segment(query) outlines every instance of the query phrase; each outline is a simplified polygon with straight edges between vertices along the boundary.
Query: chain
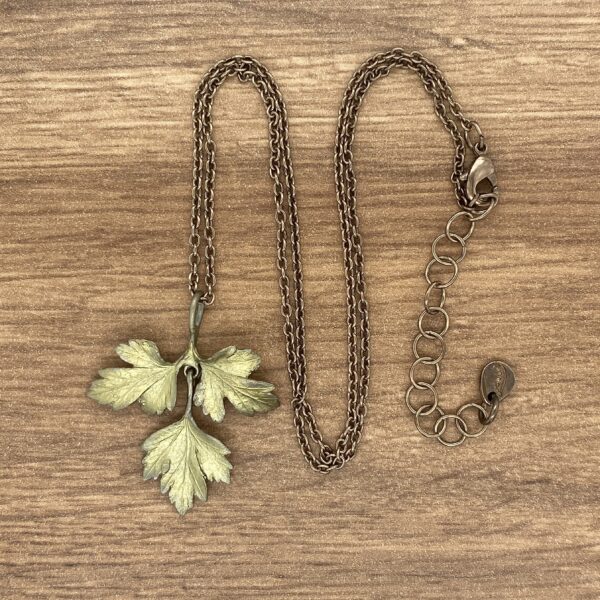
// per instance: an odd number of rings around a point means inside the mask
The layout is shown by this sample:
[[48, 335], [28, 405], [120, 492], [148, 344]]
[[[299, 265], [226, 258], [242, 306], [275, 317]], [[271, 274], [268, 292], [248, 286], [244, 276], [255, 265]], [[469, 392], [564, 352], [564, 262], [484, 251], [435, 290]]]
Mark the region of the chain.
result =
[[[201, 293], [201, 299], [207, 306], [214, 302], [216, 285], [214, 231], [215, 144], [212, 135], [212, 108], [216, 91], [226, 79], [235, 75], [241, 82], [252, 82], [265, 104], [268, 120], [270, 154], [269, 173], [273, 183], [277, 232], [277, 262], [288, 367], [293, 396], [294, 423], [303, 455], [314, 470], [325, 473], [340, 468], [354, 456], [363, 431], [369, 383], [370, 354], [368, 305], [365, 292], [364, 263], [356, 206], [356, 178], [352, 162], [352, 150], [358, 113], [364, 96], [372, 84], [395, 68], [405, 68], [415, 72], [433, 99], [435, 112], [452, 138], [455, 149], [451, 180], [461, 210], [451, 217], [444, 233], [432, 243], [433, 258], [424, 271], [428, 286], [425, 298], [425, 308], [418, 321], [419, 331], [414, 343], [415, 361], [410, 371], [411, 385], [406, 394], [407, 405], [415, 416], [417, 427], [422, 434], [450, 445], [480, 434], [486, 426], [471, 434], [461, 414], [475, 405], [486, 419], [491, 413], [480, 405], [466, 404], [454, 415], [444, 413], [439, 406], [435, 386], [439, 378], [445, 347], [444, 336], [450, 324], [444, 306], [447, 289], [455, 280], [476, 222], [486, 216], [498, 201], [494, 187], [488, 195], [470, 191], [465, 162], [468, 150], [482, 159], [487, 149], [480, 127], [464, 115], [460, 106], [453, 98], [451, 88], [437, 67], [418, 53], [395, 49], [374, 56], [357, 70], [346, 89], [339, 114], [335, 147], [335, 180], [342, 239], [346, 288], [348, 339], [348, 402], [345, 428], [334, 445], [326, 443], [317, 425], [312, 408], [306, 397], [307, 390], [303, 282], [297, 203], [289, 139], [288, 119], [282, 96], [273, 78], [263, 65], [251, 57], [237, 56], [218, 62], [206, 73], [195, 94], [194, 107], [193, 201], [191, 219], [189, 288], [192, 294]], [[460, 254], [457, 259], [438, 252], [438, 244], [444, 237], [459, 248]], [[419, 354], [420, 341], [424, 338], [440, 345], [437, 357]], [[427, 390], [434, 399], [416, 408], [410, 399], [414, 390]], [[459, 441], [448, 441], [444, 436], [450, 418], [455, 420], [460, 436]], [[437, 315], [444, 316], [443, 327], [439, 332], [423, 322]], [[431, 382], [415, 374], [419, 366], [434, 367]], [[445, 281], [432, 273], [435, 264], [453, 271]], [[428, 432], [420, 420], [435, 412], [439, 417]], [[459, 218], [468, 225], [467, 233], [458, 233]], [[202, 262], [205, 286], [200, 290]], [[200, 253], [201, 244], [204, 248], [203, 258]]]

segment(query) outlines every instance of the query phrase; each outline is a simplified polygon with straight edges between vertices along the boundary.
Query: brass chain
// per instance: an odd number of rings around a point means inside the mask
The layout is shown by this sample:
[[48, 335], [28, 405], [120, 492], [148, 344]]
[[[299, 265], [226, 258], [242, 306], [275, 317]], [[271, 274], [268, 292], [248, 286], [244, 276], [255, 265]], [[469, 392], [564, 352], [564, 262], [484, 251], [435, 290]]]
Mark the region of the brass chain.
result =
[[[348, 404], [345, 428], [334, 445], [327, 444], [318, 428], [312, 408], [306, 397], [307, 391], [303, 281], [297, 203], [289, 139], [288, 120], [283, 98], [272, 76], [263, 65], [251, 57], [235, 56], [219, 62], [208, 71], [196, 91], [194, 105], [193, 203], [191, 220], [189, 289], [193, 295], [200, 291], [200, 271], [204, 262], [204, 288], [201, 292], [203, 302], [208, 305], [214, 302], [215, 275], [214, 216], [215, 145], [212, 135], [212, 108], [216, 91], [228, 77], [236, 75], [243, 82], [251, 82], [259, 92], [266, 107], [271, 155], [269, 173], [273, 183], [277, 229], [277, 261], [288, 366], [293, 395], [294, 422], [303, 455], [314, 470], [325, 473], [340, 468], [354, 456], [363, 431], [369, 382], [370, 351], [368, 306], [365, 292], [364, 263], [356, 206], [356, 178], [352, 162], [352, 148], [359, 108], [366, 93], [374, 81], [385, 76], [394, 68], [405, 68], [415, 72], [434, 101], [435, 112], [452, 138], [455, 148], [451, 179], [460, 210], [450, 218], [444, 233], [432, 243], [432, 259], [424, 272], [428, 284], [424, 308], [418, 320], [419, 332], [413, 344], [415, 361], [410, 371], [411, 384], [406, 394], [406, 404], [415, 416], [417, 428], [427, 437], [435, 437], [444, 444], [453, 445], [480, 434], [486, 426], [471, 434], [462, 413], [473, 406], [487, 419], [490, 409], [473, 403], [466, 404], [454, 415], [444, 413], [438, 404], [436, 387], [446, 346], [443, 337], [448, 330], [449, 318], [444, 308], [446, 290], [455, 280], [476, 222], [486, 216], [497, 203], [496, 188], [486, 194], [469, 194], [465, 161], [469, 148], [475, 156], [483, 156], [487, 149], [484, 137], [477, 123], [465, 117], [446, 80], [437, 67], [418, 53], [396, 49], [373, 56], [356, 71], [345, 92], [338, 119], [335, 149], [335, 180], [342, 238], [347, 299], [348, 353]], [[438, 356], [420, 355], [419, 344], [422, 338], [439, 343]], [[438, 252], [438, 244], [444, 238], [458, 246], [460, 255], [456, 258]], [[414, 390], [428, 390], [434, 399], [416, 408], [410, 400]], [[458, 442], [444, 438], [448, 419], [454, 419], [460, 435]], [[430, 382], [416, 376], [416, 369], [423, 365], [433, 367], [435, 372]], [[425, 318], [443, 315], [444, 322], [440, 332], [424, 324]], [[434, 264], [452, 271], [446, 281], [432, 274]], [[436, 412], [439, 416], [429, 431], [425, 429], [421, 419]], [[466, 233], [456, 231], [459, 218], [469, 227]], [[199, 254], [203, 243], [204, 257]]]

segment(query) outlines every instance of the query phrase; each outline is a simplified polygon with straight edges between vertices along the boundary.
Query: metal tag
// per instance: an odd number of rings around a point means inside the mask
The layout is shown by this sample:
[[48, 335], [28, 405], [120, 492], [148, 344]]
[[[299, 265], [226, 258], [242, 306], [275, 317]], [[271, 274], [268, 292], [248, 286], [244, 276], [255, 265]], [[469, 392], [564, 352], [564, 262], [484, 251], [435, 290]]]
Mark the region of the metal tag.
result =
[[490, 395], [495, 394], [498, 402], [509, 395], [515, 384], [515, 377], [514, 372], [508, 364], [500, 361], [494, 361], [486, 365], [483, 370], [481, 376], [481, 393], [485, 402], [490, 402]]

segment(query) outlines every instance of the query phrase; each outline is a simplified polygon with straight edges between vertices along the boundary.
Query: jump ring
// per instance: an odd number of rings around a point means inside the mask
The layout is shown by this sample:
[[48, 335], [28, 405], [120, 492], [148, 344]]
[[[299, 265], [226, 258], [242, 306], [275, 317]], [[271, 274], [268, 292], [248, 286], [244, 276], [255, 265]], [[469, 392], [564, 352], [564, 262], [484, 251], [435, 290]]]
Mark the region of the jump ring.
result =
[[436, 385], [439, 379], [441, 372], [441, 368], [439, 362], [432, 362], [432, 357], [421, 357], [416, 359], [411, 366], [409, 373], [409, 377], [412, 385], [419, 390], [424, 390], [428, 388], [424, 384], [428, 382], [415, 381], [414, 376], [415, 372], [415, 368], [420, 364], [424, 364], [430, 366], [434, 366], [436, 373], [433, 381], [429, 382], [429, 385], [434, 386]]
[[483, 408], [483, 414], [480, 414], [480, 422], [486, 426], [492, 423], [495, 419], [497, 415], [500, 403], [500, 400], [496, 400], [490, 403], [489, 412]]
[[[461, 433], [467, 437], [472, 438], [478, 437], [486, 431], [488, 425], [485, 423], [483, 423], [480, 429], [474, 433], [469, 433], [466, 426], [463, 430], [463, 427], [460, 421], [457, 420], [456, 423], [457, 428]], [[457, 412], [457, 416], [461, 416], [464, 411], [470, 408], [474, 408], [478, 410], [481, 423], [481, 417], [487, 418], [487, 413], [485, 409], [482, 405], [475, 403], [469, 403], [462, 406]]]
[[[477, 146], [478, 148], [481, 144], [485, 144], [485, 139], [483, 133], [479, 124], [475, 121], [471, 121], [470, 126], [466, 131], [465, 135], [465, 139], [470, 149], [475, 152]], [[470, 133], [474, 128], [478, 137], [477, 142], [473, 142], [471, 139]]]
[[473, 233], [475, 228], [475, 222], [471, 218], [471, 213], [465, 210], [461, 210], [454, 214], [448, 221], [445, 228], [445, 235], [450, 239], [452, 235], [459, 235], [449, 229], [454, 222], [454, 221], [463, 216], [467, 218], [469, 222], [469, 229], [466, 234], [460, 236], [465, 242], [469, 240]]
[[429, 405], [426, 404], [420, 407], [415, 413], [415, 424], [417, 429], [424, 437], [431, 438], [439, 438], [445, 432], [446, 428], [446, 423], [444, 420], [441, 431], [437, 432], [436, 433], [434, 425], [434, 432], [432, 433], [425, 431], [421, 426], [418, 419], [422, 416], [426, 416], [430, 414], [436, 409], [440, 417], [436, 420], [436, 424], [444, 414], [443, 410], [439, 406]]
[[418, 342], [423, 338], [430, 339], [435, 339], [439, 341], [441, 346], [439, 355], [435, 360], [428, 356], [422, 357], [426, 359], [429, 358], [430, 362], [424, 359], [424, 364], [435, 364], [440, 362], [443, 358], [445, 354], [446, 350], [446, 345], [444, 340], [442, 336], [438, 332], [430, 331], [426, 333], [430, 335], [425, 335], [421, 333], [417, 334], [413, 342], [413, 352], [415, 359], [422, 358], [418, 351]]
[[490, 201], [490, 205], [480, 211], [475, 210], [470, 214], [469, 218], [472, 222], [476, 222], [485, 218], [498, 203], [498, 198], [496, 197]]
[[453, 258], [448, 256], [443, 257], [447, 262], [442, 263], [435, 258], [432, 258], [428, 264], [425, 270], [425, 278], [428, 284], [432, 285], [433, 281], [431, 280], [430, 273], [431, 267], [436, 263], [453, 267], [454, 272], [448, 281], [444, 282], [436, 281], [438, 288], [444, 289], [450, 287], [456, 280], [458, 276], [458, 264]]
[[431, 315], [436, 314], [440, 314], [444, 315], [445, 321], [442, 331], [438, 334], [443, 337], [447, 332], [449, 328], [449, 316], [446, 310], [440, 307], [431, 307], [428, 309], [424, 309], [421, 313], [418, 319], [418, 327], [421, 334], [426, 338], [430, 339], [424, 330], [422, 324], [424, 316], [428, 314]]
[[467, 437], [461, 429], [457, 426], [460, 436], [457, 440], [447, 440], [442, 437], [444, 431], [443, 424], [450, 419], [454, 419], [457, 423], [461, 422], [465, 429], [467, 428], [465, 421], [458, 414], [444, 414], [438, 418], [434, 426], [434, 431], [436, 432], [438, 441], [443, 445], [449, 447], [453, 447], [461, 445]]
[[415, 385], [411, 385], [407, 390], [405, 397], [405, 402], [408, 408], [413, 415], [416, 415], [418, 411], [424, 407], [424, 406], [428, 407], [428, 412], [422, 412], [419, 414], [427, 415], [431, 414], [438, 406], [438, 399], [437, 392], [433, 385], [425, 382], [420, 382], [422, 386], [430, 390], [433, 396], [433, 404], [426, 404], [422, 406], [417, 409], [414, 408], [410, 400], [410, 396], [413, 389], [418, 389]]
[[[431, 315], [433, 308], [443, 308], [445, 304], [446, 298], [446, 289], [438, 287], [436, 282], [434, 282], [429, 285], [425, 294], [424, 301], [425, 310]], [[431, 292], [435, 289], [441, 290], [440, 300], [437, 307], [430, 305], [430, 300]]]
[[452, 262], [446, 260], [444, 255], [440, 256], [437, 252], [437, 245], [439, 241], [445, 238], [454, 243], [459, 243], [461, 246], [461, 254], [458, 258], [452, 259], [457, 264], [463, 261], [466, 255], [466, 244], [462, 237], [452, 231], [448, 237], [445, 233], [440, 234], [432, 243], [432, 254], [435, 260], [439, 263], [447, 266], [451, 266]]

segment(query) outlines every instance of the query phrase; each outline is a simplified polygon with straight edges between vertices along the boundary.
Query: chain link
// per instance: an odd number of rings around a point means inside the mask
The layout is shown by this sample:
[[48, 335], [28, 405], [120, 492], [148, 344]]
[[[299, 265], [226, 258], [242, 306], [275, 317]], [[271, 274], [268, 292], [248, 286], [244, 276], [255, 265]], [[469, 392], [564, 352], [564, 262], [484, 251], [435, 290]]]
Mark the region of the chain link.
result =
[[[497, 202], [497, 195], [490, 200], [490, 206], [474, 212], [460, 210], [450, 217], [443, 233], [434, 240], [431, 247], [433, 257], [426, 267], [424, 275], [428, 285], [424, 300], [424, 308], [418, 319], [418, 332], [414, 338], [413, 347], [414, 361], [410, 370], [410, 383], [405, 396], [406, 405], [414, 416], [417, 429], [423, 436], [437, 439], [444, 446], [458, 446], [468, 438], [479, 437], [486, 429], [491, 410], [497, 410], [498, 403], [483, 405], [470, 402], [460, 407], [455, 414], [445, 413], [439, 406], [437, 392], [435, 388], [440, 376], [442, 360], [446, 350], [444, 337], [449, 329], [450, 321], [448, 313], [445, 309], [446, 291], [456, 280], [458, 275], [458, 265], [466, 256], [466, 243], [473, 233], [476, 222], [491, 210]], [[471, 430], [463, 415], [468, 409], [474, 409], [484, 422], [475, 430]], [[456, 258], [438, 252], [438, 244], [443, 239], [458, 247], [460, 255]], [[415, 378], [415, 371], [419, 365], [435, 365], [435, 372], [428, 382], [425, 377]], [[433, 341], [437, 344], [438, 357], [430, 357], [435, 353], [429, 350], [422, 357], [419, 348], [419, 342], [424, 339]], [[413, 404], [412, 395], [414, 390], [428, 390], [429, 397], [417, 408]], [[442, 316], [440, 326], [436, 329], [433, 324], [424, 325], [424, 319], [428, 316]], [[466, 232], [462, 234], [451, 229], [463, 217], [468, 227]], [[422, 417], [431, 415], [436, 411], [438, 416], [428, 428], [422, 421]], [[446, 269], [446, 275], [439, 274], [437, 278], [431, 274], [431, 268], [435, 265], [439, 265], [441, 270]], [[451, 420], [454, 424], [455, 433], [452, 437], [446, 436], [447, 426]], [[432, 297], [433, 290], [441, 291], [436, 302]]]
[[[418, 321], [419, 331], [413, 345], [415, 360], [410, 371], [411, 384], [406, 394], [406, 404], [415, 416], [417, 428], [427, 437], [436, 437], [442, 444], [453, 445], [483, 432], [469, 433], [467, 423], [461, 415], [467, 408], [475, 406], [487, 416], [483, 407], [471, 404], [463, 406], [456, 415], [445, 414], [439, 406], [435, 387], [440, 375], [440, 364], [446, 349], [444, 338], [449, 326], [449, 317], [445, 310], [446, 290], [458, 277], [458, 265], [466, 255], [466, 242], [473, 233], [475, 222], [485, 216], [498, 200], [493, 193], [474, 205], [467, 195], [465, 162], [468, 149], [477, 157], [486, 151], [485, 141], [478, 124], [466, 117], [452, 95], [452, 90], [438, 68], [419, 53], [395, 49], [373, 56], [357, 70], [347, 86], [339, 112], [335, 148], [335, 181], [343, 250], [346, 287], [348, 342], [348, 403], [345, 427], [334, 445], [325, 443], [306, 395], [307, 391], [303, 283], [297, 204], [289, 138], [288, 118], [282, 96], [273, 78], [262, 64], [249, 56], [237, 56], [218, 62], [206, 73], [194, 96], [193, 199], [191, 217], [189, 290], [193, 294], [199, 291], [203, 272], [202, 301], [208, 305], [214, 302], [216, 285], [214, 231], [215, 144], [212, 135], [212, 107], [216, 91], [227, 78], [234, 76], [255, 86], [265, 104], [268, 121], [270, 151], [269, 174], [273, 182], [277, 231], [277, 262], [288, 367], [293, 395], [294, 422], [302, 453], [312, 468], [323, 473], [340, 468], [354, 456], [363, 431], [370, 374], [370, 333], [364, 274], [364, 260], [356, 206], [356, 186], [352, 150], [358, 113], [364, 97], [372, 84], [395, 68], [406, 68], [416, 73], [433, 99], [435, 112], [453, 140], [455, 149], [451, 179], [460, 210], [450, 218], [444, 233], [432, 243], [432, 258], [424, 274], [429, 285], [424, 300], [425, 308]], [[413, 390], [430, 392], [429, 403], [415, 409], [410, 398]], [[444, 237], [458, 247], [458, 257], [441, 254], [437, 246]], [[437, 342], [437, 356], [420, 355], [420, 343], [422, 339]], [[460, 435], [457, 441], [444, 438], [448, 420], [453, 420]], [[425, 318], [444, 316], [444, 324], [439, 332], [424, 324]], [[435, 372], [430, 382], [417, 378], [416, 371], [428, 366]], [[468, 231], [462, 235], [451, 228], [461, 217], [469, 225]], [[432, 268], [449, 268], [451, 272], [444, 281], [432, 273]], [[426, 429], [420, 418], [439, 414], [431, 429]]]

